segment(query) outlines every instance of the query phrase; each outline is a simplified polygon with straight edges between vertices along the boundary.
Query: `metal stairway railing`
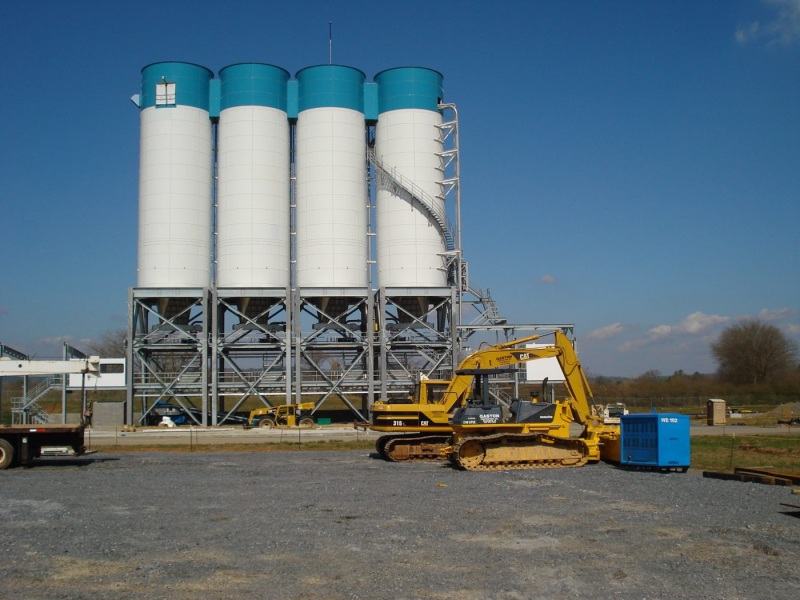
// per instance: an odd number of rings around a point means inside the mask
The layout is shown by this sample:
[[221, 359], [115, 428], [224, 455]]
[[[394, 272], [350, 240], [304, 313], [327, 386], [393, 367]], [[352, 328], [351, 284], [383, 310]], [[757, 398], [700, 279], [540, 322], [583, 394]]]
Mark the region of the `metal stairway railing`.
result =
[[33, 389], [29, 391], [27, 396], [12, 398], [11, 405], [12, 419], [12, 423], [17, 424], [25, 424], [27, 420], [26, 415], [35, 423], [46, 424], [52, 422], [52, 417], [36, 402], [51, 390], [58, 388], [62, 385], [62, 376], [58, 375], [51, 375], [36, 385]]
[[447, 251], [455, 250], [455, 243], [453, 233], [453, 229], [445, 215], [439, 213], [435, 208], [435, 202], [433, 198], [411, 181], [396, 171], [396, 169], [387, 167], [376, 155], [374, 147], [367, 147], [367, 155], [369, 160], [375, 168], [378, 175], [382, 177], [384, 185], [391, 184], [401, 189], [407, 193], [424, 208], [437, 224], [444, 237]]
[[482, 306], [482, 310], [478, 316], [469, 325], [494, 325], [504, 323], [507, 321], [500, 316], [497, 304], [491, 296], [489, 289], [484, 290], [479, 288], [475, 288], [468, 286], [468, 291], [478, 299], [478, 303]]
[[513, 396], [503, 391], [498, 388], [490, 389], [490, 396], [494, 398], [497, 403], [507, 409], [510, 405], [513, 400]]

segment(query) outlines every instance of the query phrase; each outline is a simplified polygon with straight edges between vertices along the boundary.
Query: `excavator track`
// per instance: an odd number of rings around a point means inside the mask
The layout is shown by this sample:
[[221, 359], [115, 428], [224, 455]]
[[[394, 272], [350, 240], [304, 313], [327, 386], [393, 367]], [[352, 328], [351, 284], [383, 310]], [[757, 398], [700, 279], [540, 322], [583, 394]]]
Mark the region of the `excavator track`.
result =
[[577, 467], [585, 465], [589, 457], [589, 447], [582, 439], [563, 439], [539, 433], [498, 433], [485, 436], [468, 436], [461, 439], [453, 446], [452, 451], [448, 456], [452, 464], [468, 471], [487, 471]]
[[451, 434], [411, 434], [409, 435], [389, 435], [381, 436], [376, 442], [376, 452], [384, 459], [391, 462], [433, 460], [441, 461], [448, 458], [441, 453], [441, 449], [447, 445], [450, 439]]

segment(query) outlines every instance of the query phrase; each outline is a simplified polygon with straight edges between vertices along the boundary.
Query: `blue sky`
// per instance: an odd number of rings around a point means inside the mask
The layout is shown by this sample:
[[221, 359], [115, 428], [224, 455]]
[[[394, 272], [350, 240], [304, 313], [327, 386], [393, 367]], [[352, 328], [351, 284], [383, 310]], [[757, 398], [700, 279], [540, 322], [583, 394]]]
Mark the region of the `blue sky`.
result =
[[636, 376], [648, 370], [713, 372], [709, 344], [723, 328], [746, 318], [760, 318], [800, 341], [800, 0], [558, 1], [250, 2], [119, 2], [6, 0], [0, 8], [2, 91], [1, 182], [0, 342], [38, 356], [57, 356], [64, 340], [76, 345], [126, 325], [127, 291], [136, 281], [139, 119], [129, 96], [139, 91], [141, 67], [153, 62], [176, 60], [200, 63], [216, 72], [232, 63], [254, 61], [278, 65], [293, 73], [306, 66], [328, 62], [328, 22], [333, 21], [333, 62], [362, 69], [370, 78], [382, 69], [408, 65], [432, 67], [445, 74], [445, 99], [459, 106], [464, 244], [473, 285], [490, 289], [506, 319], [520, 323], [575, 323], [581, 360], [591, 374]]

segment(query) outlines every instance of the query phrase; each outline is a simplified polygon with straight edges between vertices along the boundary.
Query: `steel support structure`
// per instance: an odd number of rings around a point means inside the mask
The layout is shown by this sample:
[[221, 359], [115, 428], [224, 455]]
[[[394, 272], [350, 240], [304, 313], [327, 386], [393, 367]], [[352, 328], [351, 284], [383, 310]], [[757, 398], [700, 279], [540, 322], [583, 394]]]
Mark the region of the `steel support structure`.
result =
[[[288, 289], [255, 288], [251, 289], [212, 289], [211, 372], [211, 419], [213, 424], [224, 424], [226, 417], [235, 412], [245, 412], [257, 407], [291, 403], [292, 323], [290, 316], [290, 294]], [[247, 402], [252, 399], [256, 400], [255, 405]]]
[[[456, 328], [453, 323], [453, 309], [456, 299], [455, 289], [451, 287], [441, 288], [379, 288], [377, 295], [378, 312], [380, 320], [378, 326], [378, 342], [380, 398], [404, 397], [421, 375], [430, 378], [450, 378], [457, 359]], [[423, 308], [417, 305], [421, 298], [427, 304]]]
[[[210, 310], [211, 294], [209, 288], [132, 288], [129, 293], [128, 353], [126, 423], [141, 424], [155, 404], [162, 401], [200, 410], [203, 418], [195, 420], [197, 425], [211, 425], [209, 396], [210, 352]], [[139, 408], [140, 416], [134, 421], [135, 408]]]
[[295, 340], [294, 382], [295, 403], [314, 401], [315, 405], [312, 414], [322, 409], [333, 410], [349, 410], [356, 419], [367, 418], [367, 411], [374, 393], [374, 333], [375, 329], [373, 297], [368, 288], [338, 288], [329, 290], [301, 291], [294, 294], [294, 328]]
[[[68, 375], [63, 375], [61, 385], [61, 424], [67, 424], [67, 391]], [[87, 355], [68, 344], [64, 342], [62, 356], [63, 360], [80, 359], [89, 359]], [[86, 374], [82, 375], [82, 384], [80, 392], [81, 396], [81, 404], [80, 413], [81, 419], [83, 421], [87, 406]]]

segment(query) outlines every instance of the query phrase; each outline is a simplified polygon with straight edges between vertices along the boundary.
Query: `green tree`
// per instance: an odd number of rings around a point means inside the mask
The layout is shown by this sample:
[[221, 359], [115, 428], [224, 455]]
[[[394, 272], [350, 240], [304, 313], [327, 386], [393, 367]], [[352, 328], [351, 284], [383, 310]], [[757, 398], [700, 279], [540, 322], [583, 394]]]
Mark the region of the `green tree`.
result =
[[737, 384], [759, 384], [779, 381], [789, 376], [797, 368], [798, 345], [782, 333], [777, 327], [755, 320], [751, 320], [725, 329], [717, 340], [711, 344], [711, 350], [718, 364], [718, 375], [722, 380]]

